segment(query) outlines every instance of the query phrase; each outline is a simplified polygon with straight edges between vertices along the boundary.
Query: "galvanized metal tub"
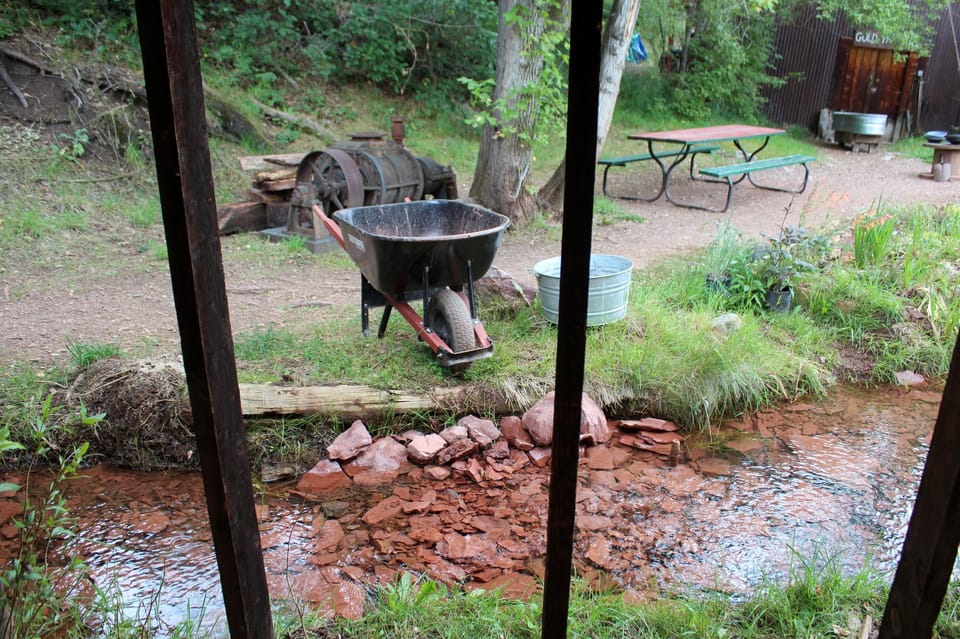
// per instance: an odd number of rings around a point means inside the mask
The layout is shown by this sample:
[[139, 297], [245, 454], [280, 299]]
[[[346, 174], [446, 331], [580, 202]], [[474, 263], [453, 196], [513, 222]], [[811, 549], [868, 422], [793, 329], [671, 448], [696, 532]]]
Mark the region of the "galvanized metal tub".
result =
[[[612, 255], [592, 254], [590, 258], [588, 298], [587, 326], [597, 326], [620, 320], [626, 313], [633, 263], [627, 258]], [[538, 282], [538, 291], [545, 319], [552, 323], [557, 323], [559, 314], [559, 296], [561, 257], [554, 257], [538, 262], [533, 269]]]
[[883, 114], [875, 114], [837, 111], [833, 113], [833, 129], [837, 132], [843, 132], [869, 136], [884, 136], [887, 119], [887, 115]]

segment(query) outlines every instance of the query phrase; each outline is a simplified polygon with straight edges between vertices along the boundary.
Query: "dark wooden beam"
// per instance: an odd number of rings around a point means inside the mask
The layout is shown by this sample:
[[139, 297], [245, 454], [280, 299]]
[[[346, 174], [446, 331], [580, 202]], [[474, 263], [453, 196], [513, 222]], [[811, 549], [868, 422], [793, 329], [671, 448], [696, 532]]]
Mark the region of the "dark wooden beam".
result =
[[542, 635], [543, 639], [557, 639], [566, 637], [575, 517], [582, 393], [583, 388], [589, 277], [596, 165], [602, 13], [603, 3], [592, 0], [573, 0], [572, 7], [568, 95], [566, 163], [558, 320], [556, 387], [547, 533], [547, 546]]
[[179, 331], [208, 510], [231, 637], [235, 639], [263, 639], [273, 637], [272, 623], [242, 418], [221, 255], [192, 0], [136, 0], [136, 11], [144, 68], [157, 173]]
[[960, 339], [957, 339], [933, 435], [897, 569], [893, 581], [879, 632], [879, 639], [929, 639], [941, 608], [952, 573], [960, 543]]

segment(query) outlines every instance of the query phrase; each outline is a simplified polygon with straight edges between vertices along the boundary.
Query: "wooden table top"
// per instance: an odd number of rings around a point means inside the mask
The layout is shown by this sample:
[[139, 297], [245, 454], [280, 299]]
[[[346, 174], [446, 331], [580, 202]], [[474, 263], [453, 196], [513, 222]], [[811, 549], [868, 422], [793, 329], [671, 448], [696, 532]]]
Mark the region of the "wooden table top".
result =
[[935, 143], [925, 142], [923, 146], [939, 150], [943, 150], [960, 151], [960, 144], [952, 144], [948, 142], [939, 143]]
[[668, 142], [684, 144], [716, 142], [762, 137], [767, 137], [787, 133], [784, 129], [738, 124], [729, 124], [714, 126], [630, 134], [627, 139]]

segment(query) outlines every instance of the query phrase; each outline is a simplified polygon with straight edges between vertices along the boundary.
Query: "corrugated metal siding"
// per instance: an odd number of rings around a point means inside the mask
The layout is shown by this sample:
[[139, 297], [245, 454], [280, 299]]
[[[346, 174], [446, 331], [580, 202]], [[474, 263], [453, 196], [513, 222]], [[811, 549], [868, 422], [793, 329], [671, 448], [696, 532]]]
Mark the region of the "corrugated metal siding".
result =
[[768, 89], [763, 93], [767, 101], [765, 113], [772, 122], [787, 124], [800, 124], [815, 131], [820, 110], [830, 104], [839, 35], [847, 31], [846, 21], [842, 17], [836, 23], [817, 19], [815, 8], [809, 7], [802, 10], [791, 23], [783, 23], [778, 27], [775, 46], [779, 56], [772, 74], [787, 81], [779, 89]]
[[[791, 20], [780, 24], [775, 37], [775, 47], [779, 54], [772, 73], [786, 81], [783, 87], [766, 89], [763, 94], [767, 101], [764, 113], [772, 122], [802, 125], [815, 132], [821, 110], [826, 107], [837, 109], [840, 104], [859, 104], [868, 112], [881, 112], [896, 116], [906, 111], [916, 112], [916, 88], [913, 84], [918, 69], [924, 69], [923, 104], [921, 123], [922, 130], [943, 129], [960, 122], [960, 69], [947, 10], [940, 21], [929, 61], [911, 56], [905, 69], [896, 70], [891, 53], [884, 50], [858, 47], [849, 52], [840, 42], [842, 37], [853, 37], [853, 30], [842, 15], [836, 22], [817, 20], [815, 9], [807, 7]], [[870, 83], [861, 78], [835, 78], [835, 74], [849, 68], [845, 55], [855, 56], [849, 63], [856, 69], [877, 69], [881, 78], [870, 94]], [[953, 24], [960, 39], [960, 0], [952, 5]]]

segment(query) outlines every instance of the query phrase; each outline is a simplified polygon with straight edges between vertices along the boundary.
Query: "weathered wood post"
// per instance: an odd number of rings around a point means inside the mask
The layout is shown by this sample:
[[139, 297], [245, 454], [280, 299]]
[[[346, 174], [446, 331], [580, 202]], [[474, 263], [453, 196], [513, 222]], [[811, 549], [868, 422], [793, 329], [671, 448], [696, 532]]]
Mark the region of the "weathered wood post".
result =
[[136, 8], [158, 180], [178, 324], [203, 477], [205, 495], [231, 637], [235, 639], [270, 639], [273, 631], [242, 418], [221, 255], [192, 0], [136, 0]]
[[897, 569], [893, 581], [879, 632], [879, 639], [930, 639], [949, 584], [960, 543], [960, 339], [957, 339], [933, 435]]
[[543, 639], [558, 639], [566, 636], [575, 515], [582, 391], [583, 387], [590, 256], [593, 218], [601, 48], [602, 3], [591, 0], [574, 0], [572, 4], [570, 58], [568, 95], [566, 164], [560, 289], [559, 294], [555, 407], [549, 497], [546, 567], [542, 635]]

